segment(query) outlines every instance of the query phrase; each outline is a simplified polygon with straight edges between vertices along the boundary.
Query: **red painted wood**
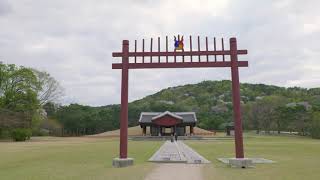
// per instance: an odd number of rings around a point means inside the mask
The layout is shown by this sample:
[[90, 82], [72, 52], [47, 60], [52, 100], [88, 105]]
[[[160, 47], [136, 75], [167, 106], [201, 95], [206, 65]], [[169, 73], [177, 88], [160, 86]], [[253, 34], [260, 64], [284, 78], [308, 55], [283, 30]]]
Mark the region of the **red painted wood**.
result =
[[[205, 41], [206, 39], [206, 51], [208, 51], [208, 37], [206, 37]], [[209, 55], [206, 55], [206, 60], [208, 63], [209, 59]]]
[[[145, 48], [145, 40], [143, 38], [142, 45], [142, 53], [146, 52], [145, 51], [144, 46]], [[144, 57], [146, 56], [142, 56], [142, 61], [144, 64]], [[138, 55], [133, 55], [136, 56]], [[130, 52], [128, 53], [130, 54]], [[130, 57], [130, 55], [128, 56]], [[136, 54], [136, 53], [135, 52], [135, 54]]]
[[171, 116], [167, 115], [164, 116], [159, 118], [152, 121], [157, 125], [162, 126], [174, 126], [181, 123], [182, 121], [181, 119], [177, 119]]
[[129, 59], [128, 55], [129, 49], [129, 41], [127, 40], [123, 40], [122, 49], [123, 53], [122, 62], [123, 62], [122, 69], [122, 74], [121, 93], [121, 105], [120, 124], [120, 158], [127, 158], [128, 130], [128, 69]]
[[[238, 55], [247, 54], [247, 50], [237, 50], [236, 38], [230, 38], [230, 50], [228, 51], [224, 50], [224, 44], [221, 51], [216, 50], [216, 42], [214, 38], [214, 51], [204, 51], [200, 51], [200, 39], [198, 36], [198, 51], [192, 51], [192, 43], [190, 40], [190, 51], [168, 52], [168, 39], [166, 35], [166, 52], [149, 52], [144, 52], [144, 38], [142, 44], [142, 52], [136, 52], [136, 41], [135, 44], [135, 52], [129, 52], [129, 41], [124, 39], [121, 52], [115, 52], [111, 55], [114, 57], [122, 57], [122, 63], [116, 63], [112, 64], [112, 69], [122, 69], [121, 96], [120, 132], [120, 158], [127, 158], [128, 122], [128, 83], [129, 69], [156, 68], [186, 68], [217, 67], [231, 67], [232, 83], [233, 114], [234, 115], [235, 131], [235, 142], [236, 158], [244, 158], [242, 130], [242, 123], [240, 107], [240, 93], [239, 74], [238, 67], [248, 67], [248, 61], [238, 61]], [[211, 55], [215, 55], [215, 62], [199, 62], [188, 62], [168, 63], [168, 56], [186, 56], [190, 56], [192, 61], [192, 56], [201, 56], [203, 55], [207, 56]], [[153, 56], [166, 56], [166, 63], [144, 63], [144, 57], [149, 55], [152, 59]], [[161, 124], [169, 126], [177, 122], [177, 119], [173, 120], [173, 117], [167, 118], [157, 120]], [[230, 55], [231, 61], [216, 61], [216, 55]], [[136, 57], [142, 57], [143, 63], [136, 63]], [[135, 63], [129, 63], [129, 57], [135, 57]], [[150, 50], [152, 51], [152, 44]]]
[[[190, 44], [190, 52], [192, 52], [192, 36], [189, 36]], [[190, 59], [190, 61], [193, 62], [193, 56], [191, 54]]]
[[[231, 55], [231, 52], [228, 50], [223, 51], [219, 50], [215, 51], [180, 51], [162, 52], [129, 52], [129, 57], [133, 57], [135, 56], [139, 57], [150, 56], [182, 56], [182, 55], [186, 56], [190, 56], [209, 55]], [[112, 55], [114, 57], [122, 57], [124, 53], [120, 52], [113, 52]], [[237, 50], [237, 54], [240, 55], [242, 55], [247, 54], [247, 50]]]
[[[160, 52], [160, 37], [158, 37], [158, 52]], [[160, 56], [158, 56], [158, 63], [160, 63]]]
[[[174, 53], [174, 63], [176, 63], [176, 55]], [[178, 42], [180, 38], [178, 34]], [[176, 49], [174, 49], [174, 52], [176, 52]]]
[[239, 75], [237, 63], [238, 59], [237, 54], [237, 43], [236, 38], [231, 38], [230, 41], [230, 45], [231, 57], [230, 55], [231, 61], [231, 66], [232, 84], [232, 88], [233, 108], [234, 123], [235, 135], [235, 144], [236, 158], [244, 158], [243, 142], [242, 131], [242, 125], [240, 101], [240, 90]]
[[[182, 62], [185, 62], [185, 59], [183, 54], [182, 57]], [[184, 49], [181, 50], [184, 51]]]
[[[150, 47], [150, 52], [152, 52], [153, 44], [153, 38], [151, 38]], [[152, 64], [152, 56], [150, 56], [150, 61]]]
[[[135, 40], [135, 52], [137, 52], [137, 40]], [[134, 56], [134, 62], [137, 63], [136, 56]]]
[[[168, 50], [168, 37], [166, 35], [166, 52], [165, 53], [167, 54]], [[166, 55], [165, 54], [166, 58], [166, 62], [168, 63], [168, 55]]]
[[[222, 37], [221, 41], [222, 45], [222, 51], [224, 51], [224, 39]], [[225, 60], [225, 55], [222, 55], [223, 59], [224, 62]]]
[[[182, 55], [182, 62], [185, 62], [184, 55]], [[184, 49], [182, 49], [182, 52], [184, 52]]]
[[[223, 62], [222, 61], [218, 61], [216, 62], [182, 62], [172, 63], [174, 62], [168, 63], [129, 63], [128, 66], [129, 69], [135, 69], [154, 68], [196, 68], [215, 67], [231, 67], [231, 61], [227, 61]], [[237, 61], [238, 67], [248, 67], [248, 61]], [[120, 63], [115, 63], [113, 64], [112, 65], [112, 69], [120, 69], [122, 68], [122, 64]]]
[[[200, 37], [199, 35], [197, 39], [198, 41], [198, 52], [201, 52], [200, 47]], [[199, 53], [198, 57], [198, 61], [201, 62], [201, 56], [200, 58], [201, 55]], [[205, 55], [207, 55], [206, 53]]]
[[[214, 51], [216, 51], [216, 38], [214, 38]], [[214, 55], [215, 61], [217, 61], [217, 59], [216, 55]]]

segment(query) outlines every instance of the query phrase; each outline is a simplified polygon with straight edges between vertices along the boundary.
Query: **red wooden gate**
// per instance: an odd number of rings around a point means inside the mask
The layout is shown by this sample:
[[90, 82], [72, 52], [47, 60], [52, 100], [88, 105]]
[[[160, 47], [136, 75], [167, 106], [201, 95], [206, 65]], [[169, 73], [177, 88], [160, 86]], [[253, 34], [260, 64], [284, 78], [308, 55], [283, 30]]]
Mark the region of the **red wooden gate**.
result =
[[[230, 38], [229, 40], [230, 50], [225, 50], [223, 37], [221, 40], [221, 50], [217, 50], [216, 42], [216, 38], [213, 38], [213, 50], [208, 50], [208, 37], [205, 38], [205, 50], [201, 50], [200, 37], [197, 37], [197, 48], [196, 52], [192, 47], [192, 37], [189, 35], [189, 49], [187, 52], [185, 49], [169, 51], [168, 48], [168, 38], [166, 35], [165, 47], [165, 51], [160, 51], [160, 38], [158, 37], [157, 51], [153, 51], [153, 40], [151, 37], [150, 51], [145, 51], [145, 39], [142, 40], [142, 52], [137, 52], [137, 41], [135, 40], [133, 53], [129, 51], [129, 40], [123, 40], [122, 45], [122, 52], [113, 52], [112, 57], [122, 57], [122, 63], [112, 63], [112, 69], [122, 69], [121, 96], [121, 104], [120, 127], [120, 158], [127, 158], [128, 126], [128, 76], [129, 69], [163, 68], [190, 68], [213, 67], [231, 67], [232, 87], [233, 111], [235, 129], [235, 146], [236, 158], [244, 158], [242, 128], [242, 124], [240, 106], [240, 88], [238, 67], [248, 67], [248, 61], [238, 61], [238, 55], [247, 54], [247, 50], [238, 50], [236, 38]], [[182, 61], [177, 62], [177, 57], [182, 57]], [[218, 60], [216, 56], [222, 56], [222, 60]], [[184, 60], [186, 56], [190, 57], [189, 61]], [[210, 61], [210, 56], [214, 56], [214, 60]], [[153, 62], [153, 57], [157, 57], [157, 61]], [[161, 61], [161, 57], [165, 57], [165, 62]], [[169, 61], [169, 57], [173, 57], [174, 61]], [[206, 61], [201, 61], [201, 57], [205, 57]], [[142, 62], [138, 62], [137, 58], [142, 58]], [[230, 56], [229, 61], [224, 57]], [[146, 57], [151, 60], [146, 62]], [[133, 61], [131, 62], [129, 58], [133, 58]], [[197, 60], [193, 59], [196, 55]], [[178, 38], [180, 40], [179, 35]]]

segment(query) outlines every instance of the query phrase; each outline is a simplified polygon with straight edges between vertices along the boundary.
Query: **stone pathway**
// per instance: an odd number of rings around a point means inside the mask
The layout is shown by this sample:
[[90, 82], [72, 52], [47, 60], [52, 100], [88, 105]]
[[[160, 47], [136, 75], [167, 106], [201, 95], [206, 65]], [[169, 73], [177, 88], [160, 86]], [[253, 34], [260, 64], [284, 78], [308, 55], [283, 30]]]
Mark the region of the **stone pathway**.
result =
[[191, 164], [173, 163], [169, 164], [165, 163], [161, 164], [160, 164], [154, 169], [146, 176], [145, 180], [201, 180], [203, 179], [202, 174], [202, 164]]
[[184, 163], [195, 164], [210, 163], [210, 162], [184, 143], [181, 141], [173, 141], [175, 142], [166, 141], [160, 148], [149, 160], [150, 162], [175, 163]]

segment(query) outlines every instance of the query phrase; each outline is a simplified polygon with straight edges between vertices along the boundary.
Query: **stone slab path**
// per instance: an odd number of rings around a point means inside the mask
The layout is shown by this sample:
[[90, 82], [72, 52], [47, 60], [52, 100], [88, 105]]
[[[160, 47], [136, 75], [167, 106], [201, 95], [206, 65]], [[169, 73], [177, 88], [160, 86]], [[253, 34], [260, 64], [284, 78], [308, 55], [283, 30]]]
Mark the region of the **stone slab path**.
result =
[[145, 180], [201, 180], [203, 179], [202, 174], [202, 164], [191, 164], [173, 163], [169, 164], [165, 163], [161, 164], [158, 164], [156, 168], [151, 171], [146, 177]]
[[149, 160], [150, 162], [169, 163], [182, 163], [197, 164], [210, 163], [210, 162], [191, 148], [181, 141], [173, 141], [175, 142], [166, 141], [160, 148]]

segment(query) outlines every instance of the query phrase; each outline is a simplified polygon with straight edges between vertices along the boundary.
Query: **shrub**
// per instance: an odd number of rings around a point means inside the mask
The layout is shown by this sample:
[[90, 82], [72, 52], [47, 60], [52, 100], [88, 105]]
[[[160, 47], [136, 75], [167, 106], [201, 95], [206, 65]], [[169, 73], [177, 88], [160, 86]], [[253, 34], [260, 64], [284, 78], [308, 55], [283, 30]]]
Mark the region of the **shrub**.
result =
[[11, 137], [10, 132], [8, 129], [4, 129], [0, 128], [0, 139], [9, 139]]
[[311, 128], [311, 134], [312, 138], [319, 139], [320, 139], [320, 112], [314, 112], [313, 115], [312, 123]]
[[30, 138], [32, 134], [31, 130], [30, 129], [18, 128], [17, 129], [13, 129], [11, 132], [11, 137], [16, 141], [24, 141], [30, 139]]

